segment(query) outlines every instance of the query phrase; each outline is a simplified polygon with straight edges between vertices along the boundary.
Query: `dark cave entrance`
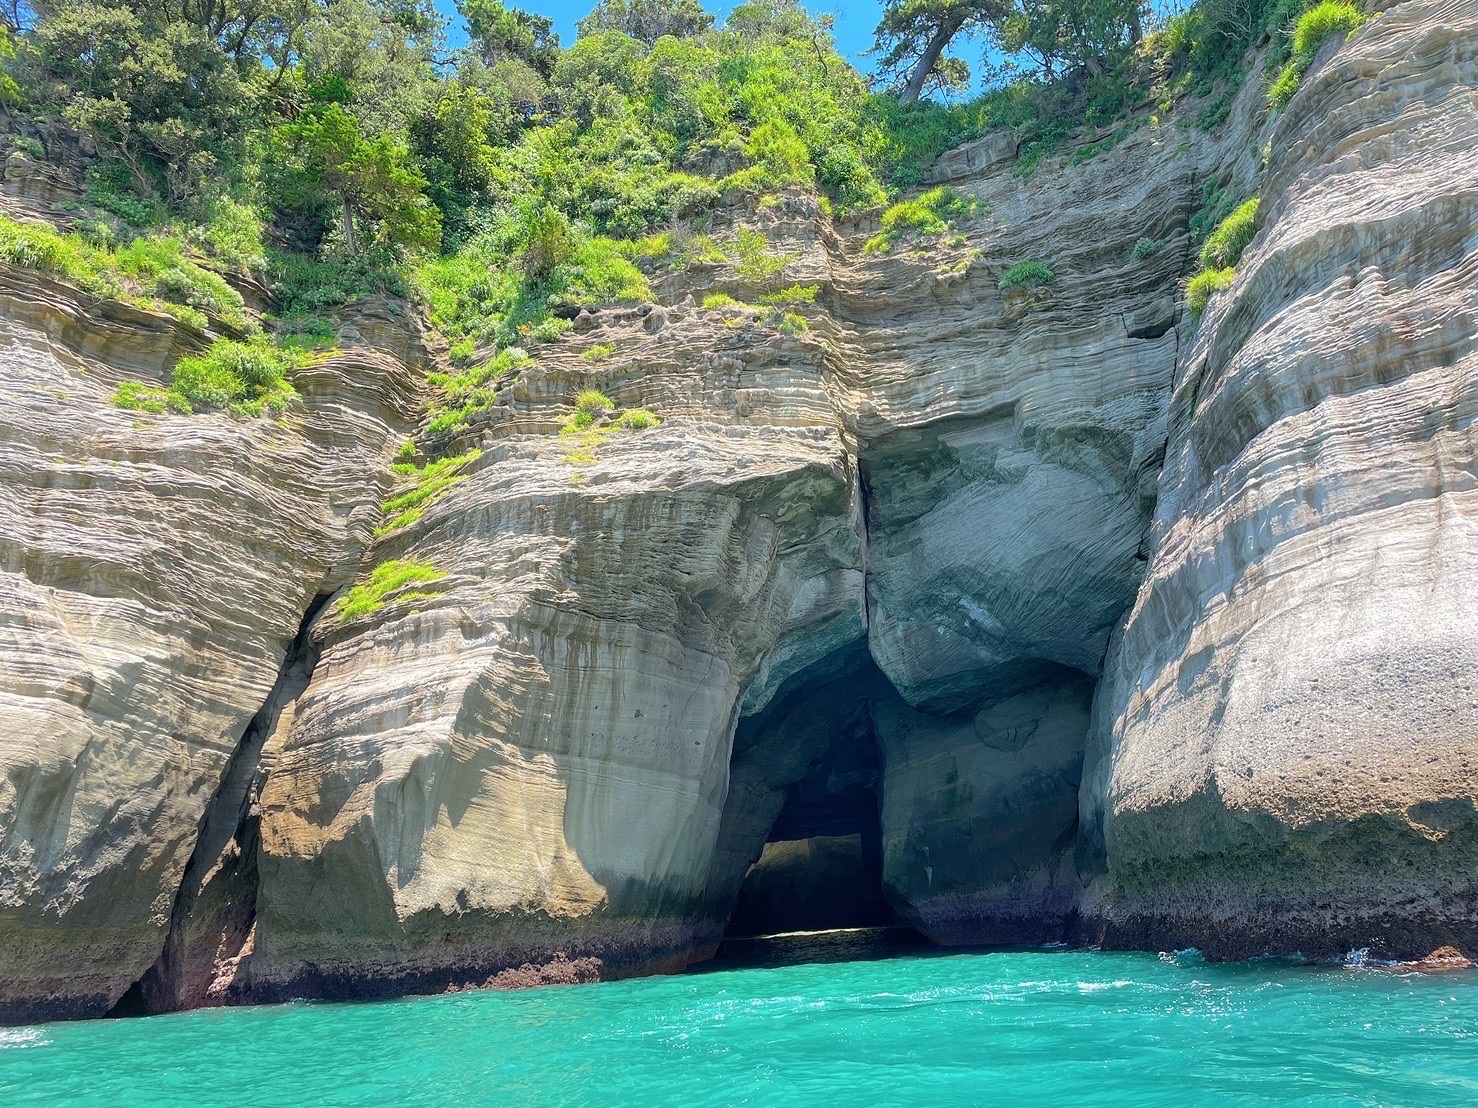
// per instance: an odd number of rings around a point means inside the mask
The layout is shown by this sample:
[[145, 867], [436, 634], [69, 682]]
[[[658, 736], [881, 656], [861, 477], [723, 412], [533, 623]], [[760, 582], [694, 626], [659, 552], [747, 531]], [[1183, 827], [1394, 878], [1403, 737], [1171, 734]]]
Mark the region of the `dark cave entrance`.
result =
[[725, 934], [731, 937], [846, 928], [886, 926], [896, 921], [882, 894], [882, 845], [877, 792], [880, 772], [876, 740], [869, 727], [840, 734], [802, 779], [791, 785], [760, 857], [747, 872]]
[[860, 640], [810, 666], [784, 684], [763, 710], [742, 719], [736, 733], [729, 800], [725, 813], [721, 859], [728, 861], [720, 879], [733, 898], [724, 939], [846, 929], [894, 927], [899, 924], [883, 893], [883, 850], [880, 815], [881, 753], [871, 711], [876, 697], [896, 695]]

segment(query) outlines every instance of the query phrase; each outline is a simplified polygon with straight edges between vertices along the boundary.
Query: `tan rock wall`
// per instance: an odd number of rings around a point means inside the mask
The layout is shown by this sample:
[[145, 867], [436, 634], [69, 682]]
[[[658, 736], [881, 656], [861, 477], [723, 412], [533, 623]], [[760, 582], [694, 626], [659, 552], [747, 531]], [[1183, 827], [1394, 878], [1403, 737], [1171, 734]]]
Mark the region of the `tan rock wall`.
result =
[[164, 318], [93, 302], [33, 272], [7, 270], [0, 278], [0, 362], [6, 387], [0, 431], [0, 618], [8, 629], [0, 664], [0, 1011], [9, 1018], [102, 1014], [157, 957], [200, 820], [245, 727], [272, 685], [286, 647], [312, 598], [350, 577], [369, 529], [395, 433], [413, 407], [414, 378], [403, 364], [352, 351], [300, 379], [304, 405], [281, 421], [144, 415], [111, 406], [112, 385], [124, 376], [157, 375], [201, 340]]
[[[758, 312], [728, 318], [695, 306], [707, 289], [758, 295], [723, 265], [658, 276], [659, 306], [586, 312], [463, 430], [432, 435], [417, 407], [419, 345], [389, 304], [359, 306], [340, 337], [349, 352], [297, 376], [304, 403], [284, 421], [137, 416], [107, 402], [121, 376], [159, 377], [205, 337], [131, 308], [90, 302], [33, 274], [0, 273], [7, 406], [0, 410], [0, 610], [11, 635], [0, 655], [0, 987], [6, 1018], [102, 1013], [153, 964], [157, 1005], [571, 980], [678, 967], [707, 952], [787, 793], [828, 751], [826, 696], [810, 706], [805, 733], [762, 724], [790, 692], [838, 680], [835, 659], [871, 654], [844, 719], [881, 742], [884, 876], [894, 908], [940, 940], [1057, 936], [1077, 908], [1121, 944], [1201, 942], [1217, 954], [1384, 943], [1403, 952], [1435, 938], [1473, 939], [1473, 583], [1475, 231], [1475, 5], [1407, 0], [1321, 59], [1285, 112], [1271, 117], [1252, 79], [1215, 135], [1148, 123], [1087, 163], [1057, 156], [1023, 181], [998, 135], [943, 158], [934, 175], [982, 203], [953, 239], [864, 254], [876, 220], [827, 221], [809, 197], [721, 214], [716, 232], [753, 222], [792, 258], [783, 280], [820, 286], [808, 333], [786, 337]], [[441, 575], [348, 622], [330, 602], [306, 629], [316, 662], [300, 696], [279, 690], [255, 776], [231, 761], [312, 601], [393, 558], [424, 561]], [[1234, 284], [1193, 328], [1179, 310], [1179, 284], [1194, 263], [1188, 220], [1216, 184], [1263, 195], [1259, 232]], [[416, 523], [375, 539], [392, 451], [418, 418], [423, 453], [484, 451]], [[584, 440], [558, 431], [586, 387], [659, 414], [661, 426]], [[230, 801], [178, 897], [200, 826], [230, 767]], [[1052, 266], [1052, 284], [1002, 292], [1000, 274], [1027, 257]], [[1166, 240], [1149, 259], [1130, 256], [1140, 236]], [[616, 344], [609, 362], [578, 357], [595, 342]]]
[[1256, 236], [1231, 290], [1212, 299], [1177, 386], [1150, 571], [1107, 668], [1085, 790], [1085, 826], [1101, 822], [1107, 865], [1102, 909], [1118, 942], [1198, 943], [1223, 956], [1292, 949], [1334, 955], [1359, 946], [1415, 957], [1446, 940], [1473, 944], [1478, 918], [1476, 723], [1478, 539], [1473, 395], [1478, 362], [1478, 98], [1478, 5], [1410, 2], [1393, 7], [1337, 50], [1327, 50], [1277, 123]]

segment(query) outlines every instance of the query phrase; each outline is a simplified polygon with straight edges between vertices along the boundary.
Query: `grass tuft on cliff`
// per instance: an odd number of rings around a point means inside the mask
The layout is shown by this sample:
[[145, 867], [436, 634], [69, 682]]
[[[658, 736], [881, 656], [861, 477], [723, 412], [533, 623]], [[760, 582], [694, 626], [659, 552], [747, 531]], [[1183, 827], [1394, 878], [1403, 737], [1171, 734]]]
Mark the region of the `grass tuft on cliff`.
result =
[[1215, 227], [1203, 245], [1199, 255], [1199, 260], [1202, 268], [1226, 268], [1237, 264], [1243, 252], [1254, 236], [1259, 205], [1259, 197], [1252, 197], [1241, 204]]
[[948, 187], [940, 187], [925, 192], [917, 197], [901, 201], [886, 209], [881, 218], [880, 231], [864, 244], [864, 254], [887, 254], [899, 240], [906, 236], [919, 240], [938, 239], [954, 230], [958, 220], [987, 212], [988, 207], [976, 199], [963, 195]]
[[1204, 310], [1213, 294], [1229, 287], [1235, 278], [1237, 272], [1231, 267], [1206, 269], [1191, 278], [1186, 287], [1187, 305], [1193, 317], [1199, 317]]
[[120, 408], [156, 413], [190, 414], [201, 410], [226, 409], [237, 415], [253, 418], [266, 414], [281, 415], [297, 394], [285, 376], [311, 357], [300, 351], [282, 349], [260, 334], [243, 341], [219, 339], [203, 354], [183, 356], [176, 364], [168, 385], [162, 388], [134, 381], [122, 382], [114, 392], [113, 403]]
[[1007, 269], [998, 282], [998, 288], [1002, 290], [1035, 285], [1046, 285], [1054, 282], [1055, 275], [1051, 268], [1041, 261], [1034, 259], [1027, 259], [1016, 263]]
[[463, 427], [473, 415], [492, 406], [496, 399], [497, 383], [511, 371], [529, 362], [531, 357], [521, 347], [511, 346], [500, 351], [488, 361], [455, 374], [436, 372], [428, 374], [428, 382], [440, 390], [441, 398], [427, 429], [431, 434]]
[[621, 409], [609, 395], [597, 389], [589, 388], [581, 391], [576, 397], [574, 412], [560, 421], [560, 435], [573, 437], [574, 444], [563, 456], [568, 463], [580, 465], [593, 464], [596, 459], [595, 452], [605, 437], [617, 432], [646, 430], [661, 425], [661, 418], [646, 408]]
[[1280, 109], [1288, 103], [1311, 64], [1318, 49], [1327, 39], [1336, 34], [1342, 34], [1347, 37], [1366, 22], [1368, 18], [1357, 5], [1347, 0], [1323, 0], [1296, 19], [1291, 35], [1292, 56], [1275, 77], [1269, 89], [1269, 102]]
[[1217, 224], [1207, 237], [1199, 256], [1201, 271], [1191, 278], [1186, 287], [1187, 304], [1193, 318], [1200, 317], [1212, 295], [1229, 287], [1236, 275], [1235, 268], [1255, 234], [1259, 197], [1252, 197], [1241, 204]]
[[462, 471], [481, 456], [482, 451], [475, 448], [459, 455], [443, 458], [419, 467], [407, 462], [398, 463], [391, 468], [399, 475], [414, 478], [411, 487], [386, 501], [381, 507], [386, 520], [374, 531], [377, 537], [408, 526], [418, 520], [427, 508], [467, 475]]
[[243, 299], [223, 278], [186, 258], [182, 242], [171, 237], [139, 237], [117, 250], [91, 243], [79, 234], [58, 231], [49, 226], [0, 217], [0, 260], [24, 267], [53, 273], [100, 298], [121, 300], [149, 310], [162, 311], [203, 331], [213, 319], [241, 332], [255, 329], [245, 313]]
[[445, 577], [444, 573], [429, 562], [410, 560], [390, 560], [375, 566], [367, 580], [353, 586], [338, 603], [337, 612], [345, 622], [376, 612], [391, 600], [404, 601], [431, 597], [437, 594], [424, 590], [405, 591], [409, 586], [435, 582]]

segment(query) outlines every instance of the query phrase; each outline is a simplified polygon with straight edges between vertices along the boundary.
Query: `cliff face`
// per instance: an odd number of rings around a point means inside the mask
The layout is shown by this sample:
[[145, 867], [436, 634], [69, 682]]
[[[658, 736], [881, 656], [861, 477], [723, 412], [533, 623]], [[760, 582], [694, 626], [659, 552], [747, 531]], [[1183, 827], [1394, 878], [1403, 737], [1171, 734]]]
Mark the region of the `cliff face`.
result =
[[[1078, 935], [1138, 946], [1202, 944], [1214, 955], [1377, 946], [1396, 955], [1476, 940], [1472, 639], [1475, 273], [1478, 269], [1474, 5], [1410, 0], [1328, 49], [1283, 114], [1268, 118], [1253, 80], [1213, 138], [1145, 125], [1105, 155], [1020, 178], [998, 135], [951, 153], [934, 174], [981, 205], [951, 239], [863, 252], [876, 223], [827, 221], [803, 195], [742, 218], [791, 259], [783, 279], [820, 288], [805, 334], [781, 335], [763, 313], [697, 308], [705, 290], [753, 294], [727, 266], [697, 265], [656, 281], [661, 307], [585, 313], [459, 432], [416, 434], [423, 458], [481, 450], [416, 521], [375, 538], [395, 447], [417, 424], [417, 350], [387, 311], [367, 311], [339, 355], [296, 379], [304, 403], [284, 423], [121, 413], [106, 402], [112, 379], [160, 374], [200, 336], [12, 271], [0, 292], [12, 402], [0, 416], [8, 641], [0, 656], [0, 1013], [12, 1019], [101, 1014], [128, 992], [143, 1008], [580, 979], [680, 967], [712, 950], [767, 839], [876, 842], [891, 911], [941, 942], [1038, 941]], [[1178, 305], [1193, 254], [1187, 224], [1211, 186], [1262, 194], [1258, 233], [1233, 283], [1194, 326]], [[647, 430], [561, 436], [577, 392], [592, 387], [662, 418]], [[338, 603], [352, 578], [393, 560], [432, 570], [372, 611], [346, 618]], [[1024, 258], [1050, 264], [1051, 284], [1001, 291], [1001, 274]]]
[[156, 960], [204, 811], [222, 780], [247, 722], [265, 701], [310, 601], [351, 578], [373, 524], [381, 468], [414, 407], [414, 374], [398, 359], [350, 352], [302, 376], [305, 411], [281, 422], [144, 416], [111, 406], [112, 385], [122, 377], [155, 377], [203, 340], [166, 317], [84, 298], [35, 272], [7, 268], [0, 276], [0, 327], [7, 401], [0, 413], [0, 468], [6, 493], [0, 503], [5, 649], [0, 652], [0, 835], [0, 990], [11, 1017], [98, 1014]]
[[1473, 386], [1478, 368], [1478, 118], [1478, 11], [1473, 4], [1409, 3], [1389, 9], [1313, 72], [1275, 125], [1257, 235], [1230, 290], [1214, 298], [1188, 351], [1172, 404], [1171, 432], [1155, 518], [1150, 571], [1111, 654], [1099, 694], [1084, 812], [1102, 832], [1108, 874], [1101, 908], [1113, 942], [1194, 942], [1223, 957], [1293, 949], [1326, 956], [1367, 944], [1412, 956], [1447, 940], [1471, 946], [1478, 935], [1478, 749], [1474, 749], [1478, 547]]

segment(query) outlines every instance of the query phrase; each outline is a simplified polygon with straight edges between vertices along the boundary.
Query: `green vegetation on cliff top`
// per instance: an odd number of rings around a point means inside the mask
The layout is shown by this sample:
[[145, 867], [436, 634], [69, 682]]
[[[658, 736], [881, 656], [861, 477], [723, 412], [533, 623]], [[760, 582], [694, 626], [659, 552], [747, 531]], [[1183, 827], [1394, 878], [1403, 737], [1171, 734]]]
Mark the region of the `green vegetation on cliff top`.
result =
[[[21, 0], [0, 32], [0, 98], [9, 106], [9, 149], [84, 171], [88, 198], [75, 207], [72, 234], [7, 220], [0, 224], [0, 259], [58, 272], [95, 295], [132, 300], [238, 342], [178, 368], [170, 384], [121, 388], [119, 402], [143, 408], [274, 410], [287, 401], [292, 358], [248, 337], [259, 327], [236, 288], [267, 287], [272, 311], [298, 319], [270, 330], [310, 332], [339, 305], [373, 292], [415, 296], [446, 340], [452, 371], [441, 375], [431, 431], [454, 430], [492, 402], [503, 353], [559, 339], [583, 306], [649, 301], [657, 275], [673, 267], [729, 263], [738, 283], [717, 293], [763, 301], [771, 327], [798, 336], [810, 328], [785, 255], [754, 227], [715, 228], [714, 212], [740, 196], [759, 208], [779, 206], [784, 189], [811, 191], [826, 212], [883, 209], [870, 252], [947, 240], [979, 205], [944, 187], [901, 199], [943, 151], [995, 127], [1011, 129], [1027, 177], [1080, 126], [1110, 130], [1109, 138], [1078, 147], [1075, 162], [1115, 145], [1148, 99], [1163, 113], [1189, 94], [1209, 97], [1198, 122], [1210, 128], [1225, 117], [1251, 47], [1270, 32], [1267, 65], [1295, 83], [1321, 41], [1365, 19], [1348, 0], [1198, 0], [1176, 15], [1137, 0], [886, 0], [877, 33], [877, 88], [835, 52], [831, 16], [814, 16], [795, 0], [762, 0], [736, 7], [720, 22], [691, 0], [599, 0], [570, 46], [560, 44], [548, 18], [491, 0], [458, 0], [469, 38], [455, 49], [431, 0], [224, 0], [205, 6], [125, 0]], [[967, 100], [971, 59], [985, 56], [985, 92]], [[1046, 263], [1007, 282], [1051, 280]]]

